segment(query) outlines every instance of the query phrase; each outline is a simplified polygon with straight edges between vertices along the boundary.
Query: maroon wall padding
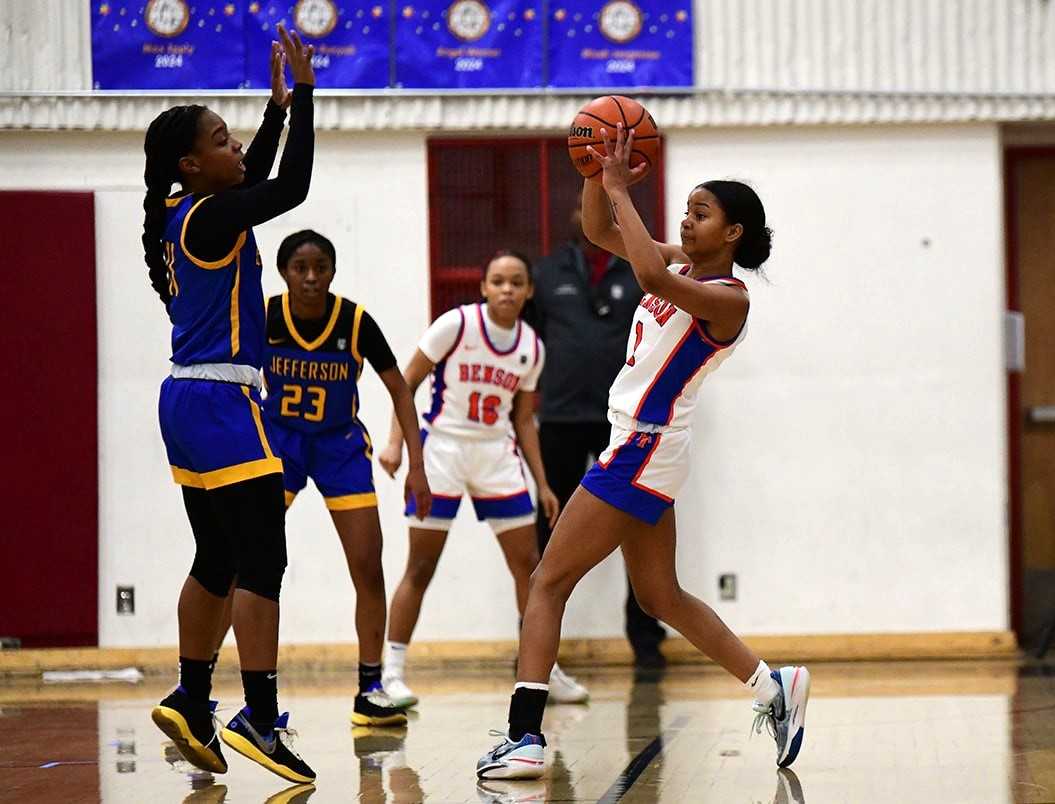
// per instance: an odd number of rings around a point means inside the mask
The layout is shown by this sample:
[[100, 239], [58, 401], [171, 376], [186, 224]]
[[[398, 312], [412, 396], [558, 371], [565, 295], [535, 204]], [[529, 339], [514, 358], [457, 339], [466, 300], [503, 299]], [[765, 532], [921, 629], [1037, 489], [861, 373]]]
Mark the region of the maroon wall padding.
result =
[[94, 207], [92, 192], [0, 192], [0, 246], [3, 280], [0, 298], [2, 385], [0, 412], [4, 424], [0, 445], [4, 500], [0, 523], [0, 561], [5, 582], [0, 583], [0, 637], [19, 637], [24, 647], [97, 645], [98, 497], [97, 456], [97, 362]]

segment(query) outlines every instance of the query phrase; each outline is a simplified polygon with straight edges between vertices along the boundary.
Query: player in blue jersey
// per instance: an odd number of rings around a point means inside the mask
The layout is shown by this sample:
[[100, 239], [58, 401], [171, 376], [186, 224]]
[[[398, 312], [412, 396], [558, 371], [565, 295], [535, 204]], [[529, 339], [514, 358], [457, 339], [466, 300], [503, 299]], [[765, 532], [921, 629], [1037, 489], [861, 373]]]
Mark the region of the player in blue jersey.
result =
[[602, 127], [605, 154], [589, 149], [603, 169], [603, 187], [586, 180], [583, 198], [583, 231], [596, 245], [629, 261], [645, 295], [634, 316], [625, 363], [609, 391], [609, 418], [613, 426], [611, 441], [565, 507], [533, 578], [522, 626], [517, 680], [511, 700], [506, 738], [479, 759], [476, 772], [479, 778], [537, 778], [543, 774], [545, 740], [541, 728], [548, 691], [547, 680], [559, 648], [561, 621], [567, 600], [580, 578], [616, 549], [621, 549], [640, 607], [680, 631], [690, 642], [741, 681], [755, 697], [755, 731], [767, 728], [776, 740], [778, 765], [785, 768], [796, 759], [802, 744], [811, 677], [805, 667], [785, 667], [774, 671], [732, 632], [709, 606], [680, 587], [676, 573], [674, 499], [689, 475], [693, 416], [700, 384], [744, 338], [749, 306], [748, 290], [732, 275], [733, 265], [756, 270], [770, 255], [771, 237], [762, 203], [752, 188], [736, 181], [712, 181], [696, 186], [688, 196], [679, 245], [653, 242], [634, 206], [628, 188], [646, 169], [628, 167], [634, 137], [619, 125], [614, 142]]
[[[229, 594], [247, 705], [222, 730], [220, 738], [235, 750], [292, 782], [312, 782], [316, 773], [292, 750], [287, 713], [279, 715], [277, 703], [277, 657], [280, 586], [286, 563], [282, 466], [272, 447], [260, 406], [260, 373], [265, 345], [261, 263], [252, 228], [293, 208], [305, 200], [310, 184], [314, 150], [312, 49], [279, 26], [280, 43], [271, 45], [272, 95], [251, 148], [246, 153], [216, 113], [202, 106], [176, 106], [158, 115], [147, 130], [144, 146], [146, 156], [143, 245], [150, 278], [172, 321], [172, 374], [162, 384], [159, 403], [160, 425], [175, 483], [180, 484], [195, 541], [195, 558], [179, 599], [180, 685], [153, 710], [152, 717], [190, 763], [217, 774], [228, 769], [212, 722], [215, 703], [209, 701], [216, 638]], [[269, 180], [287, 108], [291, 111], [290, 131], [276, 178]], [[285, 86], [284, 65], [288, 62], [295, 84], [291, 93]], [[170, 195], [177, 182], [182, 191]]]
[[424, 470], [421, 443], [415, 431], [417, 416], [412, 395], [380, 327], [361, 305], [328, 292], [336, 269], [336, 252], [331, 240], [309, 229], [288, 236], [279, 247], [277, 263], [289, 292], [269, 299], [267, 307], [267, 342], [264, 375], [267, 391], [264, 410], [274, 432], [274, 444], [283, 461], [285, 494], [288, 505], [311, 478], [324, 498], [339, 535], [356, 593], [356, 623], [359, 651], [359, 692], [355, 698], [351, 721], [358, 726], [397, 726], [407, 723], [403, 709], [392, 704], [381, 685], [381, 656], [386, 620], [386, 599], [381, 558], [382, 538], [372, 474], [372, 447], [369, 435], [358, 417], [359, 403], [358, 381], [367, 360], [391, 394], [395, 416], [410, 438], [406, 439], [409, 459], [405, 496], [413, 500], [420, 520], [428, 515], [432, 503]]

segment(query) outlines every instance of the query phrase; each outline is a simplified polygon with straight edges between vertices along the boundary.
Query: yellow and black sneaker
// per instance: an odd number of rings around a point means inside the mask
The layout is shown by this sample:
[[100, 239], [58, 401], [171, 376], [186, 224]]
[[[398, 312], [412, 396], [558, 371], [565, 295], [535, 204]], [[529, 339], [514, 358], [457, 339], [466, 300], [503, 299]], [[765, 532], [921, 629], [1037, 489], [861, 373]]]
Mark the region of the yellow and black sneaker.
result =
[[217, 702], [202, 703], [191, 699], [180, 686], [154, 708], [151, 715], [153, 721], [174, 743], [182, 756], [191, 764], [197, 768], [217, 774], [225, 773], [229, 767], [222, 753], [213, 718]]
[[352, 723], [356, 726], [398, 727], [407, 725], [407, 717], [403, 708], [396, 705], [382, 689], [378, 688], [365, 693], [360, 693], [355, 697], [351, 719]]
[[308, 783], [315, 781], [316, 774], [292, 748], [292, 739], [297, 733], [288, 727], [289, 712], [281, 714], [267, 735], [262, 734], [250, 723], [250, 710], [246, 706], [222, 730], [221, 737], [228, 746], [283, 778], [293, 782]]

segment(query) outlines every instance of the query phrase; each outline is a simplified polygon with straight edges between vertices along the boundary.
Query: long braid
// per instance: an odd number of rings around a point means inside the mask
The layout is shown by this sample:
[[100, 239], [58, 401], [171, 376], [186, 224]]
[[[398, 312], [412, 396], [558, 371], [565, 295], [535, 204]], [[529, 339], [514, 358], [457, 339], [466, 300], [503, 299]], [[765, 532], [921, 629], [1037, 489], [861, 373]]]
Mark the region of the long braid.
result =
[[151, 284], [166, 307], [171, 300], [168, 272], [162, 245], [167, 218], [165, 203], [173, 184], [180, 181], [179, 160], [192, 150], [200, 116], [205, 110], [205, 106], [192, 105], [173, 107], [157, 116], [148, 127], [144, 143], [146, 162], [144, 174], [146, 193], [143, 204], [145, 214], [142, 239], [145, 261], [148, 267]]

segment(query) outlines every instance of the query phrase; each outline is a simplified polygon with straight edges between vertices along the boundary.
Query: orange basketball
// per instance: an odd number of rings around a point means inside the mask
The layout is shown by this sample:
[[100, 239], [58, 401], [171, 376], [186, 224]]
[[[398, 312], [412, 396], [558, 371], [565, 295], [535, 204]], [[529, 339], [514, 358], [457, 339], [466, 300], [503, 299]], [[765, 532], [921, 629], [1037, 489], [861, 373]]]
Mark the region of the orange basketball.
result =
[[568, 140], [568, 151], [575, 168], [586, 178], [597, 182], [601, 181], [602, 168], [586, 149], [588, 145], [604, 155], [605, 151], [600, 129], [605, 128], [610, 139], [615, 140], [618, 123], [622, 123], [626, 131], [635, 130], [635, 136], [630, 161], [631, 168], [643, 163], [650, 169], [657, 163], [659, 154], [659, 134], [653, 118], [642, 105], [632, 98], [621, 96], [602, 96], [589, 102], [578, 112], [571, 125]]

